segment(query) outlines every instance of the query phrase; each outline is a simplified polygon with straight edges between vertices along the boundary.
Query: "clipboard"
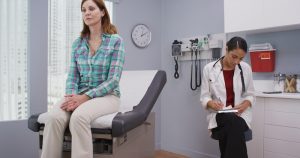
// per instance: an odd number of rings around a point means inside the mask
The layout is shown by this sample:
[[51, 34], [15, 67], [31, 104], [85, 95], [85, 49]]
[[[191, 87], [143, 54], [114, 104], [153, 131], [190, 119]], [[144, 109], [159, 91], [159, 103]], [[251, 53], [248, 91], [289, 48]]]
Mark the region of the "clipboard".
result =
[[218, 110], [217, 113], [236, 113], [239, 111], [236, 109], [231, 109], [233, 108], [229, 109]]

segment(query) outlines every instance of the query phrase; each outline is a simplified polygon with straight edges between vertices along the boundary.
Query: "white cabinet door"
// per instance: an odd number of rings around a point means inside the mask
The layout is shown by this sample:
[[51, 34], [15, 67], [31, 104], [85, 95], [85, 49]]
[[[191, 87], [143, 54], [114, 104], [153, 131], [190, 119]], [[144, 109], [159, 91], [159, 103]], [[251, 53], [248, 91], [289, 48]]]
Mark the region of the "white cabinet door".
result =
[[253, 138], [251, 141], [247, 142], [248, 157], [251, 158], [263, 158], [263, 143], [264, 117], [264, 100], [266, 99], [259, 97], [257, 97], [256, 100], [256, 104], [252, 107], [252, 111], [253, 117], [251, 125], [252, 129], [252, 134]]
[[277, 139], [285, 141], [296, 142], [300, 142], [300, 129], [298, 128], [285, 127], [285, 126], [270, 125], [266, 124], [265, 126], [264, 137], [266, 138]]
[[263, 11], [264, 23], [264, 27], [268, 28], [269, 27], [273, 27], [284, 26], [289, 25], [300, 24], [300, 1], [298, 0], [263, 0]]
[[266, 98], [265, 101], [265, 124], [272, 125], [289, 127], [294, 128], [299, 128], [300, 130], [300, 111], [299, 100], [297, 99], [282, 99], [270, 98]]
[[224, 21], [225, 33], [244, 31], [262, 29], [278, 27], [284, 26], [295, 25], [300, 25], [300, 0], [224, 0]]
[[300, 112], [299, 99], [265, 98], [265, 116], [264, 120], [265, 124], [264, 129], [264, 150], [265, 158], [274, 157], [282, 157], [286, 158], [289, 156], [282, 156], [284, 155], [288, 155], [292, 157], [299, 157], [300, 153]]
[[224, 0], [224, 13], [225, 31], [226, 33], [231, 32], [236, 32], [240, 31], [251, 30], [263, 27], [262, 22], [262, 13], [263, 1], [261, 0]]
[[293, 99], [275, 98], [265, 98], [265, 110], [268, 111], [273, 111], [289, 113], [295, 113], [300, 115], [300, 108], [299, 104], [300, 100], [298, 99]]
[[277, 154], [290, 155], [290, 156], [299, 158], [300, 153], [299, 146], [300, 148], [300, 143], [296, 142], [285, 141], [277, 139], [274, 139], [264, 138], [264, 150], [267, 151], [272, 152]]

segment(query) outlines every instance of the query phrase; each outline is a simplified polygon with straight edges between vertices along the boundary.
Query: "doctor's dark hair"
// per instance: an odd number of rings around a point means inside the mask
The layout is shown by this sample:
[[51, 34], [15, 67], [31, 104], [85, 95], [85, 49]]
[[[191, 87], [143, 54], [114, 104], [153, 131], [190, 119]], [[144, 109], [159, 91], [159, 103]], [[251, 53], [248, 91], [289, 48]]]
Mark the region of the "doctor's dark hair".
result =
[[[104, 0], [93, 0], [93, 1], [98, 7], [101, 11], [104, 11], [104, 15], [101, 20], [102, 29], [103, 33], [110, 34], [115, 34], [117, 33], [117, 29], [111, 22], [109, 14], [107, 8], [106, 8]], [[89, 36], [90, 32], [89, 27], [83, 22], [83, 28], [81, 32], [81, 37]], [[82, 0], [81, 5], [81, 10], [82, 8], [83, 3], [87, 1], [88, 0]]]
[[232, 38], [226, 43], [227, 49], [227, 51], [232, 51], [232, 50], [240, 48], [241, 49], [245, 51], [246, 53], [247, 51], [247, 43], [243, 38], [239, 37], [238, 38], [237, 36]]

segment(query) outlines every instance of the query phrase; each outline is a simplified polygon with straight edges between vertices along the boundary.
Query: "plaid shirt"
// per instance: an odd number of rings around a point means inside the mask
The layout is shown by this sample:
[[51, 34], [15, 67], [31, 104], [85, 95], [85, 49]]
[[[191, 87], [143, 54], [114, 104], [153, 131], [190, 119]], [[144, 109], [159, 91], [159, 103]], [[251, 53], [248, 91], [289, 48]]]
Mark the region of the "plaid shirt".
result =
[[89, 49], [87, 38], [82, 38], [80, 37], [76, 40], [74, 42], [72, 46], [72, 51], [70, 67], [67, 80], [66, 81], [66, 94], [85, 94], [92, 98], [104, 96], [108, 94], [112, 94], [120, 97], [119, 82], [121, 77], [124, 61], [124, 44], [122, 39], [119, 35], [115, 34], [102, 34], [102, 42], [94, 56], [90, 56]]

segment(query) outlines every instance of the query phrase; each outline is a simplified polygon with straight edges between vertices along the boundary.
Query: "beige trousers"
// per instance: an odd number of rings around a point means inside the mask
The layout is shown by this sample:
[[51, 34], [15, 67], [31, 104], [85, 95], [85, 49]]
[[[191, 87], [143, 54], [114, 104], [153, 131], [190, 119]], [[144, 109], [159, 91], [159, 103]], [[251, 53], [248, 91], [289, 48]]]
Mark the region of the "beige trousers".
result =
[[61, 158], [62, 156], [63, 142], [64, 132], [68, 124], [71, 133], [72, 139], [72, 147], [71, 152], [72, 158], [93, 158], [93, 148], [91, 128], [91, 122], [98, 117], [108, 114], [113, 113], [118, 111], [120, 103], [120, 99], [113, 95], [107, 95], [107, 96], [95, 98], [88, 101], [79, 106], [72, 114], [61, 109], [60, 106], [63, 103], [64, 99], [55, 105], [55, 107], [49, 112], [49, 116], [47, 122], [46, 120], [43, 136], [43, 146], [42, 151], [41, 158]]

